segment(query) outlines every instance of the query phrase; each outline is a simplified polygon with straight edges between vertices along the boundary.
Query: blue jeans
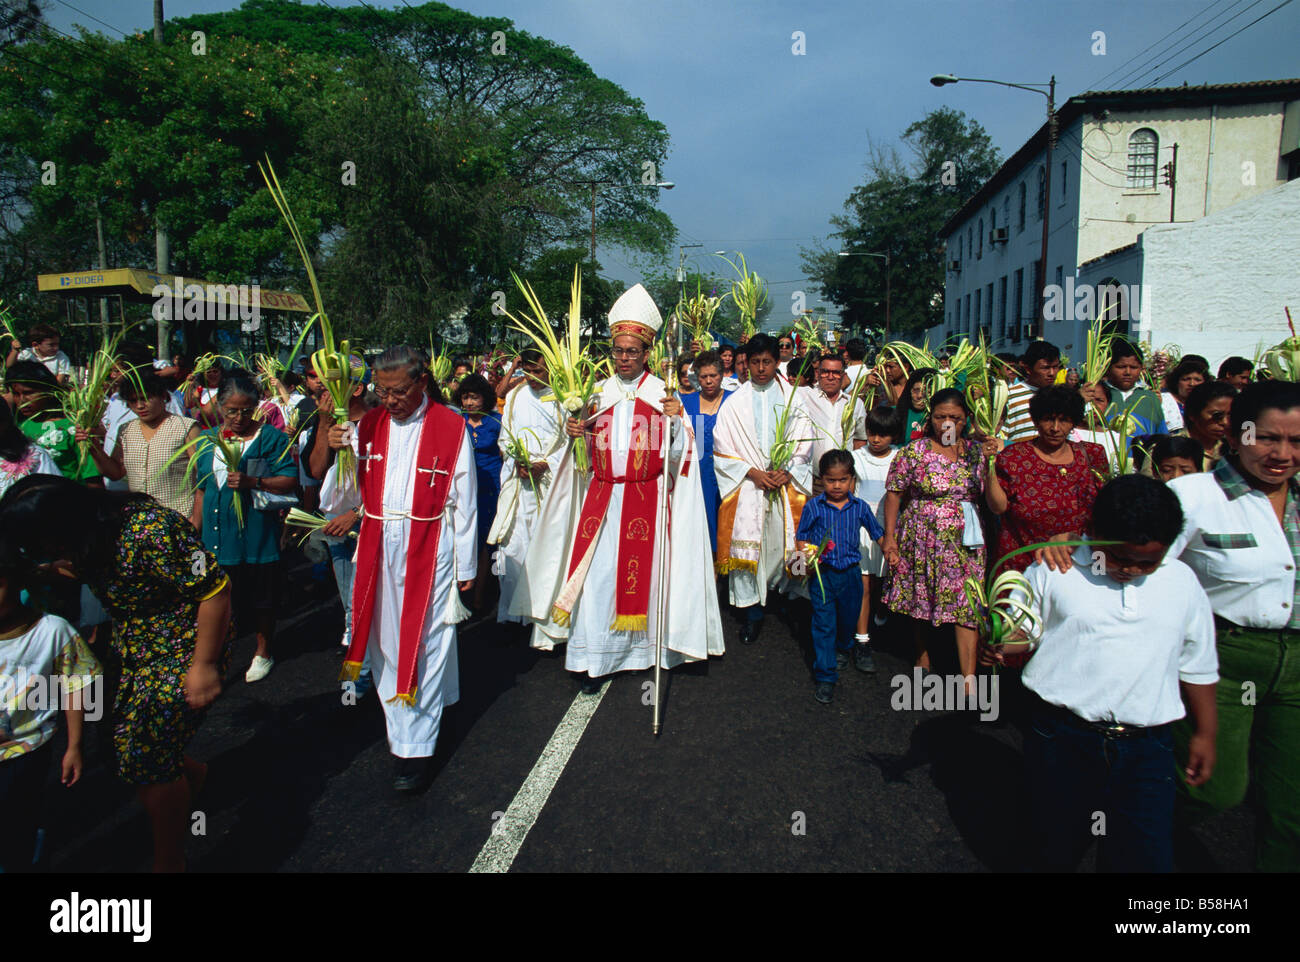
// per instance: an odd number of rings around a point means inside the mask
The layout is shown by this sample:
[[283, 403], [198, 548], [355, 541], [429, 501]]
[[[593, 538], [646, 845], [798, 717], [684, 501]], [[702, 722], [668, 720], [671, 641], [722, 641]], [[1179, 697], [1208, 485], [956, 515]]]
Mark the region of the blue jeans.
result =
[[[333, 570], [344, 611], [345, 628], [350, 634], [352, 626], [352, 591], [355, 572], [355, 566], [352, 559], [356, 549], [356, 541], [351, 538], [346, 538], [339, 542], [325, 541], [329, 553]], [[358, 524], [354, 530], [360, 530]]]
[[1111, 739], [1099, 732], [1090, 731], [1041, 706], [1036, 704], [1023, 746], [1029, 799], [1030, 845], [1035, 871], [1073, 872], [1094, 839], [1099, 843], [1098, 866], [1100, 871], [1129, 873], [1173, 871], [1173, 812], [1175, 796], [1175, 765], [1171, 726], [1158, 726], [1145, 735]]
[[820, 566], [821, 584], [814, 573], [808, 575], [808, 587], [812, 603], [812, 635], [814, 651], [814, 676], [817, 682], [837, 682], [836, 651], [849, 652], [852, 647], [862, 600], [862, 579], [859, 566], [855, 564], [847, 568], [837, 570], [825, 565]]

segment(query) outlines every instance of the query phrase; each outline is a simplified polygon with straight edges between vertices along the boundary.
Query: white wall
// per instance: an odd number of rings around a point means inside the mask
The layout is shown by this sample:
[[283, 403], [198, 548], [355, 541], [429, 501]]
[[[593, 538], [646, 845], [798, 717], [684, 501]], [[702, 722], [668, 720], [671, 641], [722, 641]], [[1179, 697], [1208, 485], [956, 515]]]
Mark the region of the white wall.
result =
[[1224, 357], [1236, 354], [1252, 358], [1261, 340], [1267, 348], [1289, 335], [1283, 307], [1290, 306], [1293, 318], [1300, 324], [1300, 183], [1298, 179], [1189, 224], [1162, 225], [1150, 228], [1142, 236], [1142, 273], [1150, 326], [1150, 342], [1157, 347], [1173, 342], [1187, 352], [1204, 354], [1215, 368]]

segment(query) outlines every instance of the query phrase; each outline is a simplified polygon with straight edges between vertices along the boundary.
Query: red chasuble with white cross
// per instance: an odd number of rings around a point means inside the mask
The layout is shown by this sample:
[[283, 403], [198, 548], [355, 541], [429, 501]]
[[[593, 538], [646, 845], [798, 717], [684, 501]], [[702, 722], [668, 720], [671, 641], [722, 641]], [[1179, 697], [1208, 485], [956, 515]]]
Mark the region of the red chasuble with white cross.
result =
[[[391, 414], [383, 407], [368, 412], [358, 425], [359, 447], [357, 478], [364, 512], [355, 560], [352, 640], [343, 668], [344, 679], [358, 678], [370, 635], [383, 555], [383, 525], [411, 521], [399, 634], [396, 695], [392, 700], [411, 705], [415, 704], [417, 668], [425, 621], [431, 604], [443, 516], [465, 429], [465, 421], [442, 405], [430, 401], [424, 414], [415, 463], [415, 479], [410, 514], [385, 518], [383, 505]], [[406, 478], [394, 478], [395, 484], [406, 484]]]

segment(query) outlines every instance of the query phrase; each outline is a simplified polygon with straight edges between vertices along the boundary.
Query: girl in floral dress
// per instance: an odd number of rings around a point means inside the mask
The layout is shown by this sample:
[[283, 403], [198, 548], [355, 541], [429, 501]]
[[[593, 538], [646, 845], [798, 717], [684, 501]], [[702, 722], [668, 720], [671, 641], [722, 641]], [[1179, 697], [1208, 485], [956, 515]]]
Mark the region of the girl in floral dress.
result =
[[61, 474], [49, 452], [29, 439], [17, 426], [7, 403], [0, 401], [0, 496], [17, 481], [31, 474]]
[[967, 677], [975, 674], [976, 617], [962, 587], [968, 576], [983, 580], [986, 556], [977, 506], [982, 500], [985, 459], [996, 454], [996, 440], [977, 442], [963, 437], [969, 412], [961, 392], [947, 388], [932, 396], [925, 436], [903, 447], [894, 459], [887, 478], [884, 505], [885, 534], [881, 543], [889, 568], [883, 602], [894, 611], [915, 619], [916, 666], [930, 668], [927, 626], [954, 625], [960, 670]]

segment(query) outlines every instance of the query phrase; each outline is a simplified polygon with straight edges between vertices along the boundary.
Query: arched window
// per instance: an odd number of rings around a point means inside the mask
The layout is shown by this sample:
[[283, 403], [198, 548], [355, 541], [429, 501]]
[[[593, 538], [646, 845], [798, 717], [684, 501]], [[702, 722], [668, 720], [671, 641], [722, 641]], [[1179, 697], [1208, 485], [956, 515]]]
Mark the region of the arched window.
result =
[[984, 222], [983, 218], [980, 218], [978, 224], [978, 236], [977, 259], [982, 258], [984, 235]]
[[1107, 333], [1127, 334], [1129, 332], [1130, 310], [1126, 288], [1116, 279], [1112, 277], [1104, 280], [1098, 285], [1098, 315], [1102, 318], [1103, 328]]
[[1156, 185], [1156, 160], [1158, 152], [1158, 136], [1151, 128], [1142, 128], [1133, 132], [1129, 139], [1127, 173], [1127, 187], [1131, 190], [1153, 190]]
[[1037, 220], [1042, 220], [1045, 212], [1046, 199], [1046, 193], [1045, 168], [1041, 165], [1037, 170]]
[[1026, 206], [1027, 190], [1025, 182], [1021, 181], [1018, 192], [1018, 232], [1023, 232], [1026, 225]]

